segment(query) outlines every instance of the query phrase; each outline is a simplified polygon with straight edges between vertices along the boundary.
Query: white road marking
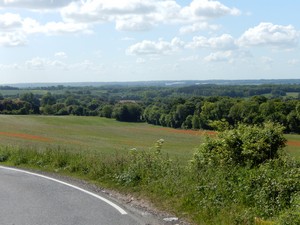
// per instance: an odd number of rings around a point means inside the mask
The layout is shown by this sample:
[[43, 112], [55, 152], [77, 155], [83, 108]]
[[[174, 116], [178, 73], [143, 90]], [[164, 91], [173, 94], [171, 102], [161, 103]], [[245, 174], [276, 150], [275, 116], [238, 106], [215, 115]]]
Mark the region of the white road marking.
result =
[[0, 166], [0, 169], [8, 170], [17, 172], [24, 173], [30, 175], [35, 176], [49, 180], [55, 182], [59, 183], [64, 185], [75, 189], [85, 193], [94, 197], [108, 204], [114, 208], [118, 211], [123, 215], [126, 215], [127, 213], [127, 212], [117, 205], [109, 200], [105, 198], [91, 192], [83, 189], [74, 185], [58, 180], [53, 178], [35, 173], [30, 172], [23, 170], [12, 168], [8, 167]]

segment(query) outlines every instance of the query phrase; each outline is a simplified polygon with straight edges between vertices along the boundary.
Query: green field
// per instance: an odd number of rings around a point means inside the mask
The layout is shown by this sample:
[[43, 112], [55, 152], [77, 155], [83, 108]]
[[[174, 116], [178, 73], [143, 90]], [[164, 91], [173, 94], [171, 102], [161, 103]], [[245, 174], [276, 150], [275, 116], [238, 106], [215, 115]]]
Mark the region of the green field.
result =
[[[55, 116], [30, 116], [0, 115], [0, 136], [1, 146], [6, 145], [23, 146], [42, 149], [54, 147], [62, 147], [74, 151], [94, 151], [109, 154], [119, 152], [126, 152], [133, 148], [140, 150], [146, 150], [153, 146], [156, 141], [160, 139], [164, 139], [163, 152], [167, 153], [172, 157], [177, 157], [183, 160], [189, 160], [195, 150], [201, 143], [203, 133], [178, 131], [170, 128], [165, 128], [144, 123], [129, 123], [114, 121], [116, 120], [97, 117]], [[288, 146], [287, 151], [300, 160], [300, 146]], [[286, 135], [287, 140], [300, 143], [300, 135]], [[23, 136], [25, 134], [34, 136], [34, 138]]]
[[[200, 145], [202, 137], [195, 132], [193, 134], [174, 132], [176, 130], [169, 128], [164, 128], [157, 126], [149, 125], [145, 123], [130, 123], [118, 122], [112, 119], [96, 117], [85, 117], [65, 116], [61, 117], [55, 116], [22, 116], [0, 115], [0, 137], [1, 145], [9, 145], [26, 146], [36, 148], [62, 147], [74, 151], [95, 151], [105, 153], [112, 153], [126, 151], [135, 148], [138, 150], [144, 150], [152, 147], [157, 140], [161, 139], [165, 139], [163, 150], [171, 156], [177, 157], [181, 159], [190, 159], [196, 147]], [[34, 136], [34, 139], [29, 136], [20, 136], [24, 134]]]

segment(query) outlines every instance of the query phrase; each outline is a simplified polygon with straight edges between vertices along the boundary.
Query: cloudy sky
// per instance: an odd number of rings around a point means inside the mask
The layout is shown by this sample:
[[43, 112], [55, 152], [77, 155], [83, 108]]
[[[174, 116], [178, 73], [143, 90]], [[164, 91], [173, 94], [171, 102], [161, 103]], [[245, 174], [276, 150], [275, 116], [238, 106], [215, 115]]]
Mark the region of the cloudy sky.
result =
[[212, 0], [0, 0], [0, 84], [39, 82], [127, 81], [158, 80], [180, 80], [193, 79], [197, 80], [216, 79], [265, 79], [300, 78], [300, 51], [299, 47], [300, 33], [300, 1], [292, 0], [279, 1], [269, 0], [253, 0], [249, 1], [227, 0], [216, 1]]

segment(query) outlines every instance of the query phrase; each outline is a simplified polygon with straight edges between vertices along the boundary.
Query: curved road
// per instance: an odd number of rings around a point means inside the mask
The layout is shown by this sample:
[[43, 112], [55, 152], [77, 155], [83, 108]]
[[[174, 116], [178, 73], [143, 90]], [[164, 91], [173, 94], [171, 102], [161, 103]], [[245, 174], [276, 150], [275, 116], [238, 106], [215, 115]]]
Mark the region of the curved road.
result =
[[67, 183], [49, 177], [21, 170], [10, 168], [0, 166], [0, 223], [4, 225], [143, 225], [151, 223], [142, 222], [140, 217], [124, 210], [110, 200]]

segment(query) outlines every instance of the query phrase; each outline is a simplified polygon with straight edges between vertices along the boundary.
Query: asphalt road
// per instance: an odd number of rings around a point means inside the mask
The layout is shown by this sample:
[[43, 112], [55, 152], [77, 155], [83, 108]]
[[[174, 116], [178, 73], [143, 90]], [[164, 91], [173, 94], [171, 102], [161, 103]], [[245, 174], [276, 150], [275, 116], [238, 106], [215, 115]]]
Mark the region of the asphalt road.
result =
[[100, 196], [82, 189], [78, 187], [68, 183], [48, 177], [24, 171], [12, 169], [0, 166], [0, 224], [3, 225], [145, 225], [150, 223], [141, 220], [141, 217], [125, 210], [110, 200], [106, 199], [106, 196]]

